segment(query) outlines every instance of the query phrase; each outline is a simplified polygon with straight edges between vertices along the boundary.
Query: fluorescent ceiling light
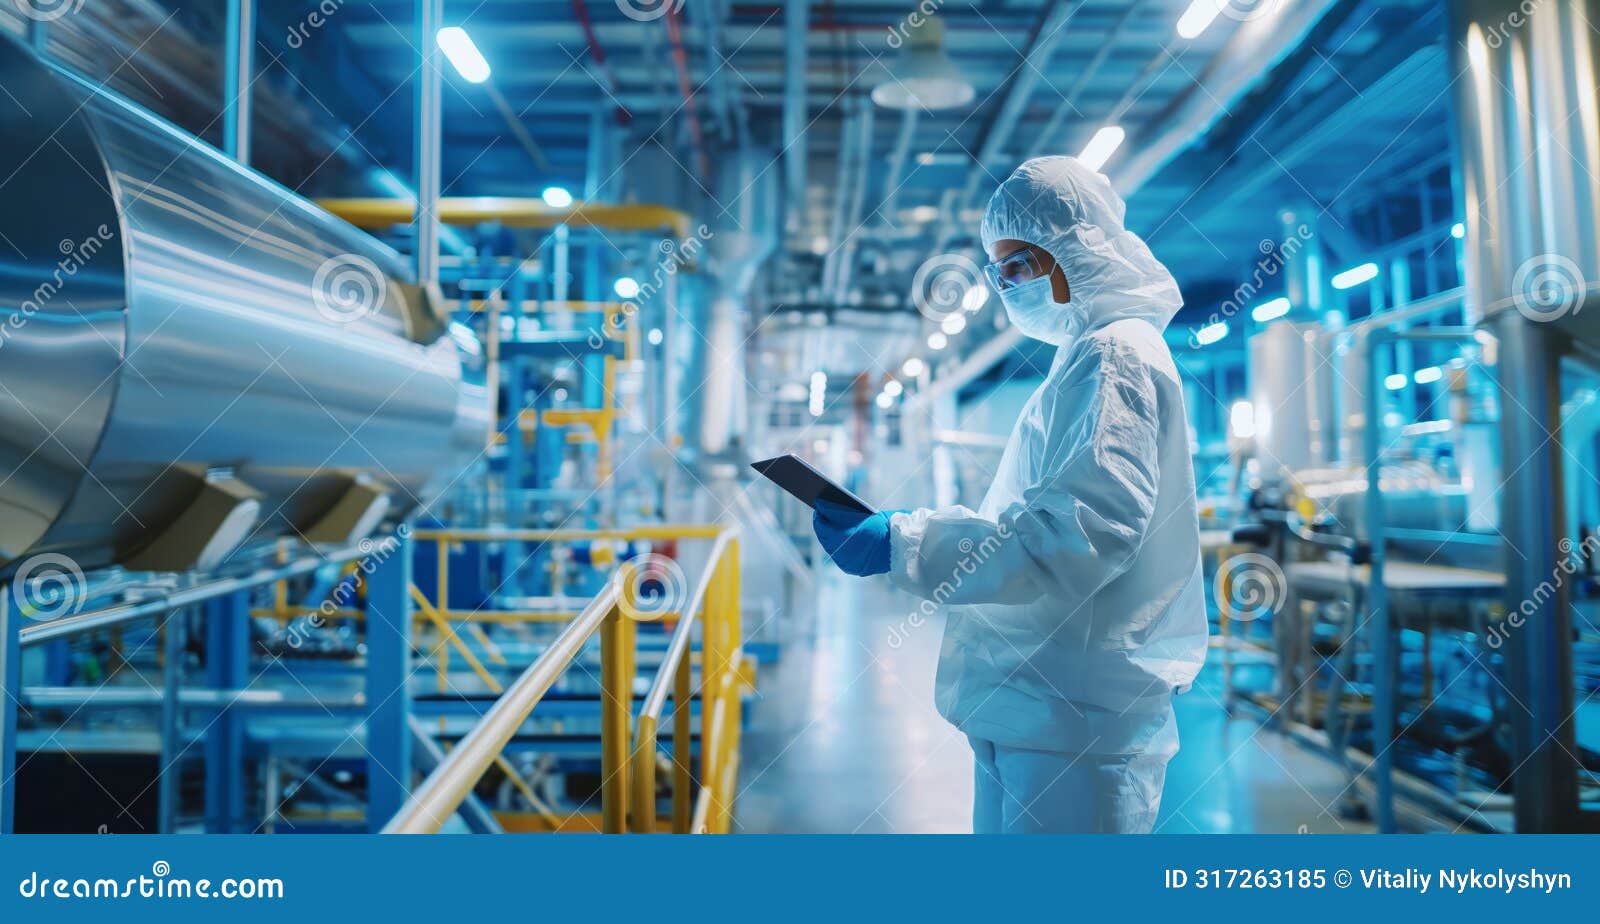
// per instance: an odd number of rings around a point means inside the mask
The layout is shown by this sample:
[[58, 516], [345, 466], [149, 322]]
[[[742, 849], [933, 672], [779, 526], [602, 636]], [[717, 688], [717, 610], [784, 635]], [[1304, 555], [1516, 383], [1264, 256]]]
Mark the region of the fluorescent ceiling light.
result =
[[1291, 309], [1292, 305], [1286, 297], [1278, 297], [1255, 307], [1252, 311], [1252, 318], [1258, 322], [1266, 322], [1286, 315]]
[[1123, 142], [1126, 132], [1119, 126], [1105, 126], [1098, 130], [1077, 158], [1086, 166], [1095, 171], [1099, 171]]
[[572, 205], [573, 198], [569, 191], [562, 187], [552, 186], [544, 189], [541, 195], [542, 202], [553, 208], [566, 208]]
[[615, 294], [622, 299], [632, 299], [640, 293], [640, 284], [631, 277], [625, 276], [616, 280], [613, 287]]
[[924, 361], [917, 357], [910, 357], [902, 364], [902, 373], [908, 377], [913, 378], [919, 377], [924, 372], [926, 367]]
[[981, 283], [972, 286], [964, 293], [961, 303], [962, 310], [973, 313], [981, 309], [988, 300], [989, 292], [987, 285]]
[[1184, 39], [1189, 40], [1196, 38], [1204, 32], [1220, 13], [1226, 0], [1193, 0], [1177, 22], [1176, 29], [1179, 36]]
[[959, 334], [965, 329], [967, 323], [966, 318], [963, 314], [958, 313], [947, 316], [941, 321], [941, 329], [943, 333], [952, 336]]
[[1458, 222], [1452, 225], [1451, 232], [1452, 237], [1458, 239], [1464, 238], [1465, 230], [1463, 223]]
[[1385, 379], [1385, 386], [1388, 390], [1395, 391], [1403, 389], [1408, 384], [1408, 377], [1402, 373], [1389, 374]]
[[484, 82], [489, 78], [491, 71], [488, 63], [465, 30], [458, 26], [440, 28], [436, 38], [437, 44], [463, 79], [475, 84]]
[[1438, 381], [1443, 377], [1443, 370], [1437, 366], [1430, 366], [1416, 370], [1413, 376], [1414, 381], [1418, 384], [1427, 384]]
[[883, 392], [891, 397], [898, 397], [904, 391], [904, 386], [896, 379], [891, 378], [884, 383]]
[[1209, 345], [1225, 338], [1230, 330], [1226, 322], [1218, 322], [1198, 329], [1195, 333], [1195, 339], [1202, 346]]
[[879, 394], [875, 399], [878, 407], [886, 410], [891, 408], [894, 403], [894, 398], [886, 392]]
[[1369, 262], [1351, 268], [1334, 275], [1331, 280], [1331, 284], [1335, 289], [1344, 290], [1371, 280], [1377, 276], [1378, 268], [1375, 263]]
[[947, 336], [943, 332], [935, 331], [929, 335], [926, 342], [930, 350], [936, 351], [944, 349], [948, 344]]

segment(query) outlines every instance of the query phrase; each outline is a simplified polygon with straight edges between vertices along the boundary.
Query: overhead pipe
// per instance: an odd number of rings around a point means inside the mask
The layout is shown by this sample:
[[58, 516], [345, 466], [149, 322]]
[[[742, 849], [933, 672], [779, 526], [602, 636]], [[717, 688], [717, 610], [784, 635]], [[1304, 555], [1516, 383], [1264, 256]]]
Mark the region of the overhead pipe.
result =
[[609, 95], [616, 103], [615, 116], [617, 124], [627, 124], [631, 119], [631, 114], [621, 100], [621, 85], [609, 63], [603, 46], [594, 27], [586, 0], [571, 0], [571, 5], [576, 19], [584, 35], [588, 53], [605, 84], [609, 87]]
[[664, 19], [671, 50], [671, 55], [682, 100], [682, 107], [687, 119], [691, 144], [701, 177], [709, 176], [711, 171], [696, 99], [689, 70], [688, 59], [683, 39], [679, 11], [669, 3]]
[[1123, 33], [1131, 20], [1141, 10], [1143, 3], [1135, 2], [1130, 5], [1113, 25], [1095, 53], [1079, 73], [1042, 129], [1028, 154], [1029, 159], [1053, 152], [1049, 150], [1051, 140], [1058, 134], [1067, 117], [1080, 114], [1076, 106], [1077, 100], [1117, 46]]
[[851, 188], [849, 205], [845, 223], [848, 230], [843, 241], [837, 247], [839, 254], [835, 273], [833, 303], [844, 304], [850, 287], [862, 226], [862, 215], [867, 187], [871, 177], [871, 152], [875, 119], [875, 107], [864, 103], [860, 112], [856, 141], [858, 149], [854, 161], [854, 181]]
[[841, 139], [837, 151], [837, 169], [834, 199], [829, 228], [828, 239], [830, 249], [824, 260], [821, 291], [824, 299], [830, 298], [833, 293], [846, 226], [845, 220], [848, 207], [849, 183], [851, 176], [851, 160], [854, 156], [858, 114], [853, 111], [845, 116], [841, 125]]
[[782, 119], [784, 164], [786, 188], [785, 195], [788, 217], [786, 223], [789, 233], [798, 233], [804, 228], [806, 201], [807, 157], [806, 132], [809, 113], [807, 102], [807, 28], [809, 16], [809, 0], [793, 0], [784, 7], [785, 21], [785, 77]]
[[1340, 0], [1299, 0], [1283, 4], [1266, 15], [1241, 23], [1226, 44], [1202, 72], [1194, 86], [1159, 117], [1151, 120], [1124, 148], [1132, 153], [1122, 160], [1112, 177], [1124, 197], [1143, 185], [1174, 157], [1209, 131], [1254, 84], [1303, 41], [1320, 20]]

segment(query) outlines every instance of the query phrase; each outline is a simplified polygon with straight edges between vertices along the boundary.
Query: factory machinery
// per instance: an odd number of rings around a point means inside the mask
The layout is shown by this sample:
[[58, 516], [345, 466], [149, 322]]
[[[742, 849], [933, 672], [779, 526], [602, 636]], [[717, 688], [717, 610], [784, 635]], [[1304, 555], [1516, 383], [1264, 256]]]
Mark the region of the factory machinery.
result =
[[[1250, 342], [1250, 398], [1235, 415], [1235, 449], [1253, 459], [1232, 537], [1220, 541], [1216, 578], [1229, 706], [1259, 708], [1277, 725], [1337, 760], [1350, 774], [1338, 811], [1374, 819], [1380, 829], [1595, 831], [1600, 807], [1600, 753], [1577, 742], [1574, 728], [1600, 687], [1597, 460], [1600, 336], [1595, 280], [1600, 280], [1600, 152], [1594, 120], [1599, 61], [1585, 24], [1600, 14], [1600, 4], [1564, 0], [1542, 6], [1520, 30], [1503, 29], [1513, 3], [1454, 3], [1451, 32], [1462, 195], [1465, 285], [1412, 301], [1404, 296], [1416, 254], [1396, 253], [1368, 274], [1375, 307], [1392, 291], [1394, 305], [1349, 325], [1281, 320], [1265, 325]], [[1306, 299], [1306, 267], [1289, 266], [1291, 301]]]
[[[426, 260], [430, 233], [412, 200], [308, 203], [174, 127], [6, 41], [0, 52], [6, 240], [0, 373], [8, 459], [0, 486], [0, 558], [9, 589], [0, 608], [0, 674], [5, 691], [0, 831], [636, 830], [727, 831], [732, 825], [740, 732], [757, 656], [776, 657], [775, 643], [744, 638], [741, 613], [784, 589], [741, 594], [741, 571], [765, 565], [759, 541], [741, 555], [741, 518], [763, 527], [732, 480], [736, 388], [690, 389], [683, 383], [726, 363], [749, 278], [773, 239], [749, 213], [720, 209], [725, 223], [696, 229], [681, 208], [582, 202], [438, 199], [436, 173], [419, 198], [448, 226], [442, 259]], [[573, 298], [573, 277], [596, 293], [600, 251], [619, 248], [641, 257], [642, 290], [622, 301]], [[432, 100], [419, 107], [419, 137], [437, 145], [437, 75]], [[414, 227], [419, 270], [380, 238], [403, 240]], [[684, 322], [722, 336], [663, 338]]]

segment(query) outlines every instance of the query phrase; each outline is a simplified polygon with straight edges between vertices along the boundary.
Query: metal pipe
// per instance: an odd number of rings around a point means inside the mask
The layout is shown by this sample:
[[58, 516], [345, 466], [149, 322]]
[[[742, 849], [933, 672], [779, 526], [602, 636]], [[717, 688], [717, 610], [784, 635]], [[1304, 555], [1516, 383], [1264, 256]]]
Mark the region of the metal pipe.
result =
[[862, 231], [861, 219], [867, 188], [872, 177], [871, 156], [875, 119], [875, 107], [865, 104], [860, 113], [861, 122], [856, 139], [858, 149], [855, 156], [853, 181], [850, 192], [850, 199], [845, 223], [849, 230], [837, 248], [839, 252], [836, 269], [833, 302], [840, 305], [846, 302], [853, 273], [859, 238]]
[[212, 581], [160, 595], [156, 598], [60, 618], [41, 624], [22, 627], [20, 634], [20, 644], [27, 646], [119, 624], [198, 603], [233, 592], [308, 573], [329, 564], [337, 564], [362, 558], [372, 553], [383, 542], [345, 547], [316, 557], [307, 557], [284, 565], [258, 569], [245, 575]]
[[[414, 715], [407, 719], [415, 746], [416, 764], [423, 773], [432, 773], [446, 758], [446, 754], [422, 720]], [[463, 821], [473, 833], [486, 834], [504, 833], [503, 829], [490, 811], [476, 795], [469, 792], [457, 810]]]
[[163, 644], [162, 657], [163, 691], [170, 695], [164, 696], [160, 705], [160, 734], [161, 746], [157, 781], [158, 833], [174, 834], [178, 817], [180, 796], [177, 784], [181, 775], [177, 764], [187, 745], [181, 741], [180, 706], [184, 651], [184, 610], [174, 610], [167, 614], [162, 631]]
[[[185, 689], [178, 690], [177, 702], [183, 708], [246, 710], [267, 712], [300, 710], [324, 712], [365, 711], [364, 701], [351, 698], [330, 700], [307, 697], [289, 698], [281, 690], [261, 689]], [[115, 687], [25, 686], [19, 699], [31, 708], [146, 708], [163, 706], [170, 698], [166, 689], [146, 687], [119, 688]]]
[[227, 0], [224, 61], [225, 79], [223, 104], [224, 152], [243, 166], [250, 164], [254, 42], [256, 23], [255, 0]]
[[1193, 86], [1168, 112], [1124, 146], [1131, 154], [1123, 160], [1113, 176], [1114, 184], [1126, 194], [1142, 185], [1196, 139], [1205, 135], [1214, 123], [1266, 73], [1293, 49], [1300, 46], [1308, 33], [1339, 0], [1302, 0], [1240, 24], [1222, 50], [1213, 58]]
[[460, 805], [546, 693], [622, 599], [620, 576], [614, 576], [578, 618], [568, 625], [534, 664], [524, 671], [431, 775], [413, 792], [400, 812], [383, 828], [383, 833], [435, 833]]
[[790, 0], [784, 5], [785, 57], [784, 95], [782, 117], [785, 194], [788, 216], [786, 224], [790, 234], [801, 232], [805, 220], [807, 157], [806, 132], [809, 113], [806, 94], [809, 0]]
[[441, 224], [438, 212], [441, 194], [442, 122], [442, 76], [440, 70], [441, 53], [437, 45], [436, 36], [442, 24], [443, 0], [415, 0], [416, 46], [421, 57], [416, 94], [416, 122], [414, 128], [414, 161], [418, 199], [414, 228], [416, 277], [418, 284], [426, 289], [439, 283], [439, 243]]

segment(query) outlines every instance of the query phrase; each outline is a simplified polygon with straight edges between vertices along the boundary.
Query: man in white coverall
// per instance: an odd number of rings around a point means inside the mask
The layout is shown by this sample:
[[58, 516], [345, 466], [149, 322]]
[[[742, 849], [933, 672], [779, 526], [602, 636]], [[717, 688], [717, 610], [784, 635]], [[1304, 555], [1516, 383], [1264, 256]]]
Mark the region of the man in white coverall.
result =
[[991, 198], [980, 231], [991, 262], [985, 269], [1012, 322], [1023, 334], [1058, 346], [1049, 374], [1025, 405], [980, 508], [955, 507], [863, 514], [822, 505], [813, 522], [821, 544], [843, 570], [856, 575], [888, 573], [895, 586], [948, 607], [935, 696], [941, 713], [968, 736], [976, 758], [974, 828], [978, 832], [1149, 832], [1157, 816], [1167, 763], [1179, 747], [1172, 697], [1192, 683], [1204, 659], [1207, 639], [1195, 493], [1181, 383], [1162, 332], [1183, 301], [1173, 278], [1140, 238], [1123, 227], [1125, 206], [1104, 177], [1070, 157], [1044, 157], [1021, 164]]

